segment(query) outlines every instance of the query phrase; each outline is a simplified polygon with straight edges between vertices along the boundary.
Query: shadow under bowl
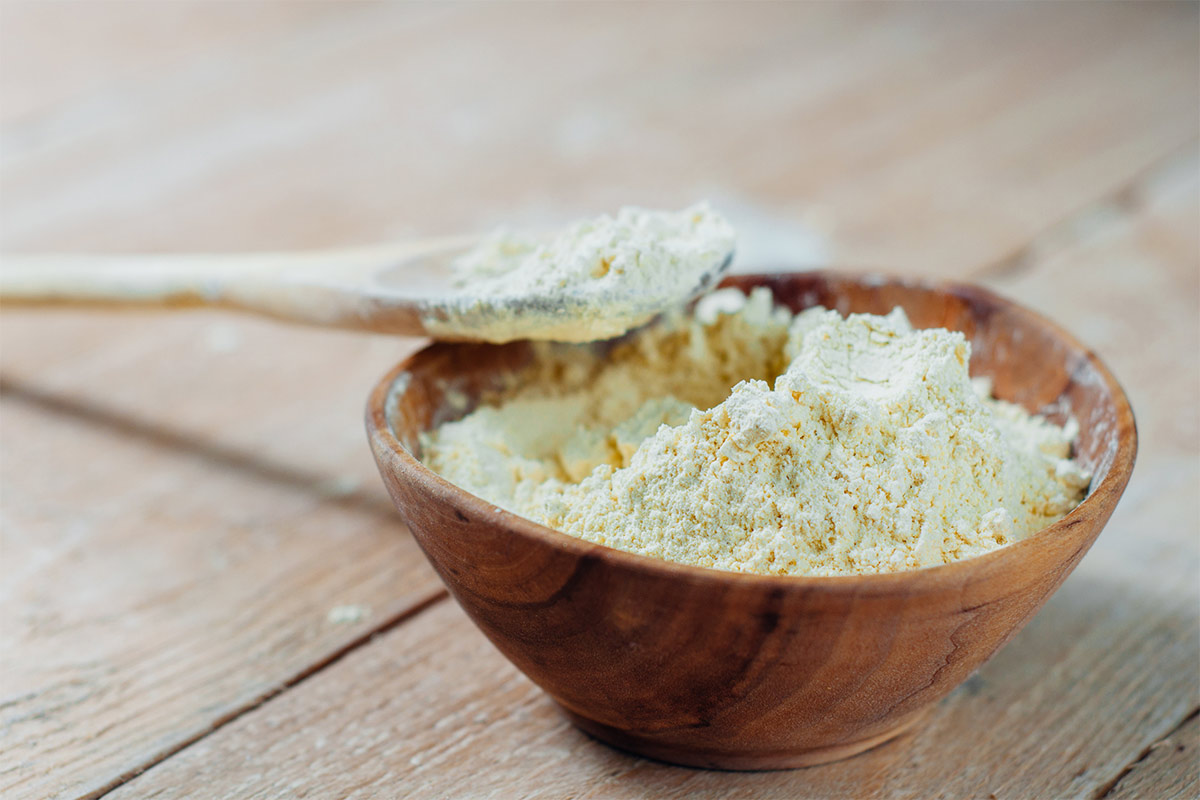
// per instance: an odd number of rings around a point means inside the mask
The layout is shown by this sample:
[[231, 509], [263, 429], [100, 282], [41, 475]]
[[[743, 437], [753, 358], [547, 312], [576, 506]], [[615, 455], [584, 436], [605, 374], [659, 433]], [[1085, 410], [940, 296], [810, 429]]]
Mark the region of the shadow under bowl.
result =
[[1136, 454], [1136, 426], [1124, 392], [1097, 356], [1051, 322], [993, 293], [973, 286], [823, 272], [730, 277], [723, 284], [745, 290], [763, 284], [794, 311], [819, 304], [839, 311], [883, 314], [901, 305], [915, 326], [961, 330], [972, 344], [972, 373], [993, 378], [995, 395], [1062, 423], [1071, 414], [1081, 426], [1075, 455], [1094, 475], [1087, 498], [1065, 518], [1023, 541], [949, 565], [889, 574], [824, 577], [785, 577], [735, 573], [669, 563], [580, 540], [499, 509], [438, 476], [419, 462], [419, 433], [467, 413], [481, 395], [501, 387], [535, 358], [530, 345], [432, 344], [394, 369], [371, 393], [367, 411], [368, 436], [382, 476], [402, 518], [457, 601], [501, 652], [560, 705], [577, 726], [607, 743], [653, 758], [687, 765], [733, 769], [789, 768], [839, 760], [902, 733], [1026, 625], [1073, 569], [1103, 529], [1127, 483]]

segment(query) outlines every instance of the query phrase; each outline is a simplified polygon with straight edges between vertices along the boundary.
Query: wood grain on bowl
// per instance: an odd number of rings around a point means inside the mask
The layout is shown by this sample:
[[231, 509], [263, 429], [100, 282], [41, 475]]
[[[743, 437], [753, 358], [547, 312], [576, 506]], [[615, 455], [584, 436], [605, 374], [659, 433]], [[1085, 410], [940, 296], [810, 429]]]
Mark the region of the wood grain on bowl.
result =
[[1087, 499], [1067, 517], [1029, 539], [976, 558], [923, 570], [891, 574], [810, 578], [745, 575], [667, 563], [579, 540], [506, 512], [450, 484], [423, 466], [411, 451], [421, 430], [465, 412], [472, 398], [499, 385], [533, 357], [529, 348], [438, 344], [425, 349], [394, 370], [370, 396], [367, 419], [372, 447], [389, 492], [431, 563], [472, 620], [510, 660], [555, 699], [579, 727], [616, 746], [676, 763], [737, 769], [788, 768], [843, 758], [891, 738], [913, 724], [1016, 633], [1059, 586], [1101, 532], [1128, 480], [1136, 451], [1136, 429], [1124, 392], [1096, 357], [1054, 324], [983, 289], [826, 273], [741, 276], [725, 283], [744, 290], [763, 283], [794, 310], [817, 304], [848, 312], [885, 313], [900, 304], [917, 327], [941, 326], [963, 331], [973, 344], [973, 372], [993, 377], [997, 395], [1033, 410], [1075, 415], [1081, 425], [1077, 455], [1095, 474]]

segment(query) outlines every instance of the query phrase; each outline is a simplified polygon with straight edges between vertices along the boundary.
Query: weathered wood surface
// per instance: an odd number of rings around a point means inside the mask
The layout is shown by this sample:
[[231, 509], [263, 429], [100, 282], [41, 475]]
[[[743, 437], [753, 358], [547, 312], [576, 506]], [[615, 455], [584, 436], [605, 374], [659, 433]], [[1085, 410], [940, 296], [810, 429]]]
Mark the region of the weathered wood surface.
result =
[[[1074, 242], [1062, 243], [1023, 273], [993, 282], [997, 288], [1053, 315], [1097, 344], [1119, 375], [1125, 375], [1142, 423], [1142, 455], [1126, 497], [1092, 551], [1030, 626], [942, 705], [924, 727], [898, 741], [844, 762], [792, 772], [743, 774], [698, 771], [656, 764], [598, 746], [566, 725], [540, 692], [504, 661], [451, 603], [443, 603], [260, 709], [254, 711], [123, 787], [117, 797], [184, 797], [188, 786], [207, 785], [233, 796], [282, 796], [293, 779], [337, 796], [387, 794], [411, 790], [426, 796], [503, 795], [513, 785], [536, 797], [719, 797], [729, 795], [777, 797], [1082, 797], [1104, 794], [1127, 766], [1164, 738], [1188, 742], [1191, 727], [1176, 728], [1200, 707], [1197, 554], [1197, 429], [1184, 395], [1200, 378], [1192, 347], [1200, 334], [1194, 309], [1200, 188], [1194, 160], [1185, 160], [1149, 186], [1138, 207]], [[1198, 764], [1186, 747], [1180, 756], [1147, 764], [1148, 785], [1185, 786], [1195, 782]], [[1103, 287], [1122, 280], [1125, 292], [1118, 302], [1106, 300]], [[1132, 262], [1141, 270], [1137, 281], [1124, 278]], [[1162, 348], [1148, 355], [1147, 339]], [[254, 744], [270, 740], [268, 752]]]
[[[180, 327], [161, 319], [150, 341], [109, 340], [107, 365], [101, 355], [48, 360], [39, 384], [7, 377], [3, 386], [3, 457], [0, 461], [5, 532], [0, 570], [5, 616], [0, 638], [3, 667], [3, 785], [31, 796], [92, 791], [168, 752], [314, 669], [317, 665], [442, 591], [405, 531], [397, 527], [358, 430], [362, 390], [406, 345], [396, 341], [370, 341], [279, 329], [264, 323], [188, 322]], [[328, 614], [337, 605], [365, 605], [372, 613], [358, 624], [330, 624]], [[6, 337], [6, 362], [20, 365], [30, 347]], [[333, 363], [346, 382], [311, 380]], [[276, 372], [273, 366], [282, 355], [291, 363]]]
[[[0, 793], [21, 798], [96, 793], [162, 761], [122, 789], [124, 794], [277, 796], [406, 790], [562, 794], [859, 794], [1044, 796], [1188, 790], [1196, 785], [1196, 752], [1151, 747], [1164, 738], [1195, 741], [1195, 722], [1171, 732], [1197, 705], [1197, 273], [1197, 7], [1193, 4], [578, 6], [240, 3], [4, 3], [0, 5], [0, 245], [5, 249], [153, 250], [305, 247], [466, 230], [501, 220], [551, 220], [626, 203], [679, 204], [707, 194], [748, 199], [825, 233], [839, 262], [949, 275], [988, 274], [995, 286], [1051, 314], [1100, 350], [1129, 388], [1143, 435], [1142, 455], [1127, 496], [1097, 547], [1038, 619], [912, 737], [841, 765], [775, 776], [693, 772], [624, 757], [569, 730], [447, 602], [422, 610], [442, 590], [389, 510], [364, 443], [358, 416], [368, 386], [416, 343], [297, 329], [222, 315], [3, 314], [0, 413]], [[331, 623], [329, 610], [348, 603], [372, 609], [359, 622]]]
[[[1067, 4], [878, 5], [764, 4], [749, 10], [733, 4], [701, 10], [670, 3], [625, 10], [602, 4], [570, 7], [349, 4], [339, 14], [320, 4], [259, 4], [259, 13], [279, 17], [272, 27], [239, 10], [201, 11], [203, 4], [167, 9], [119, 4], [53, 4], [46, 10], [10, 0], [3, 9], [8, 63], [0, 87], [19, 101], [6, 123], [0, 242], [7, 249], [41, 249], [53, 245], [102, 249], [243, 249], [347, 244], [407, 233], [457, 232], [516, 217], [566, 216], [625, 203], [678, 204], [719, 191], [747, 195], [797, 216], [807, 214], [834, 233], [844, 261], [953, 273], [1017, 253], [1036, 233], [1134, 179], [1142, 170], [1195, 139], [1200, 123], [1193, 112], [1196, 11], [1194, 5], [1110, 4], [1084, 12]], [[71, 35], [47, 65], [38, 37]], [[55, 82], [55, 104], [44, 107], [36, 98], [43, 73]]]

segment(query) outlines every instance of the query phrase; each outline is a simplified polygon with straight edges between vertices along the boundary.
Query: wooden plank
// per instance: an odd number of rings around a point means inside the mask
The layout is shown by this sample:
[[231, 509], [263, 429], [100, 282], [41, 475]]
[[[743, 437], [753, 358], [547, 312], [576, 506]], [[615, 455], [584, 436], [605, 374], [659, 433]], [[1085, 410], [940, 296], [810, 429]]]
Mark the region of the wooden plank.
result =
[[[591, 741], [559, 716], [544, 695], [490, 646], [452, 602], [443, 602], [256, 711], [249, 714], [115, 791], [113, 797], [163, 798], [184, 797], [203, 785], [210, 796], [281, 797], [317, 790], [330, 797], [370, 796], [481, 797], [578, 797], [588, 789], [611, 787], [604, 775], [615, 769], [625, 773], [633, 763], [650, 766]], [[693, 770], [665, 767], [661, 770], [685, 777]], [[257, 742], [237, 752], [236, 745]]]
[[0, 27], [5, 46], [0, 49], [0, 123], [19, 122], [51, 114], [68, 105], [103, 114], [95, 100], [117, 82], [126, 86], [165, 70], [182, 70], [198, 59], [225, 51], [260, 47], [265, 41], [327, 19], [334, 14], [330, 5], [265, 2], [226, 4], [157, 3], [152, 0], [95, 0], [46, 4], [35, 0], [6, 0], [0, 7]]
[[1200, 715], [1194, 714], [1172, 734], [1155, 743], [1127, 772], [1120, 775], [1117, 782], [1099, 797], [1115, 800], [1136, 800], [1140, 798], [1155, 798], [1159, 800], [1190, 800], [1200, 796]]
[[1116, 189], [1196, 136], [1196, 8], [1190, 4], [1107, 4], [1085, 6], [1000, 4], [831, 7], [820, 4], [711, 5], [686, 11], [667, 3], [634, 10], [612, 5], [465, 7], [411, 14], [404, 5], [358, 6], [290, 38], [223, 53], [218, 66], [171, 70], [59, 140], [4, 163], [0, 240], [6, 248], [211, 249], [318, 246], [479, 227], [500, 220], [557, 218], [625, 203], [678, 204], [723, 190], [782, 205], [795, 217], [824, 220], [844, 261], [947, 274], [992, 262], [1023, 246], [1038, 230]]
[[[1195, 270], [1200, 254], [1194, 222], [1200, 206], [1200, 176], [1189, 158], [1149, 183], [1134, 210], [1049, 252], [1023, 272], [994, 281], [999, 288], [1052, 315], [1096, 345], [1130, 388], [1143, 430], [1142, 455], [1126, 496], [1097, 545], [1029, 627], [936, 710], [929, 723], [912, 735], [841, 763], [792, 772], [744, 774], [679, 769], [620, 754], [570, 729], [541, 694], [498, 655], [453, 605], [441, 604], [123, 786], [115, 797], [180, 797], [191, 787], [205, 786], [215, 795], [278, 797], [315, 785], [334, 795], [390, 794], [504, 796], [515, 788], [529, 797], [846, 797], [1077, 797], [1105, 791], [1130, 764], [1200, 708], [1195, 662], [1200, 651], [1197, 521], [1200, 516], [1193, 397], [1200, 375], [1196, 361]], [[1175, 786], [1184, 767], [1164, 764], [1165, 776], [1154, 769], [1148, 765], [1148, 785]]]
[[0, 333], [5, 342], [5, 379], [0, 399], [0, 486], [4, 487], [0, 577], [0, 674], [2, 678], [0, 793], [10, 797], [68, 797], [92, 792], [154, 761], [284, 687], [443, 591], [409, 536], [394, 518], [367, 452], [359, 418], [366, 389], [413, 341], [287, 329], [264, 322], [232, 322], [216, 313], [144, 323], [137, 337], [120, 320], [99, 354], [80, 345], [79, 326], [102, 331], [110, 321], [64, 318], [67, 333], [39, 342], [47, 320], [5, 313]]

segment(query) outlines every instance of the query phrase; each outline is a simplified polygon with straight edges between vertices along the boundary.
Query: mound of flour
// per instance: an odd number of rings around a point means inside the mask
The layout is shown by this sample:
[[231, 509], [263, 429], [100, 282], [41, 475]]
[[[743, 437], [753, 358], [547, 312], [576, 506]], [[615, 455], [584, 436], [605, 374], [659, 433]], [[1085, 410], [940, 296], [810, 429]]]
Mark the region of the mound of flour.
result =
[[968, 377], [969, 345], [961, 334], [939, 329], [914, 331], [899, 308], [887, 316], [853, 315], [845, 319], [824, 308], [794, 314], [773, 306], [766, 289], [746, 297], [729, 289], [703, 299], [694, 317], [650, 328], [594, 363], [563, 347], [523, 389], [425, 436], [424, 461], [451, 481], [511, 511], [589, 541], [681, 563], [766, 574], [819, 575], [889, 572], [951, 562], [1016, 542], [1062, 517], [1081, 500], [1090, 476], [1069, 458], [1074, 427], [1061, 428], [989, 396], [986, 384]]

